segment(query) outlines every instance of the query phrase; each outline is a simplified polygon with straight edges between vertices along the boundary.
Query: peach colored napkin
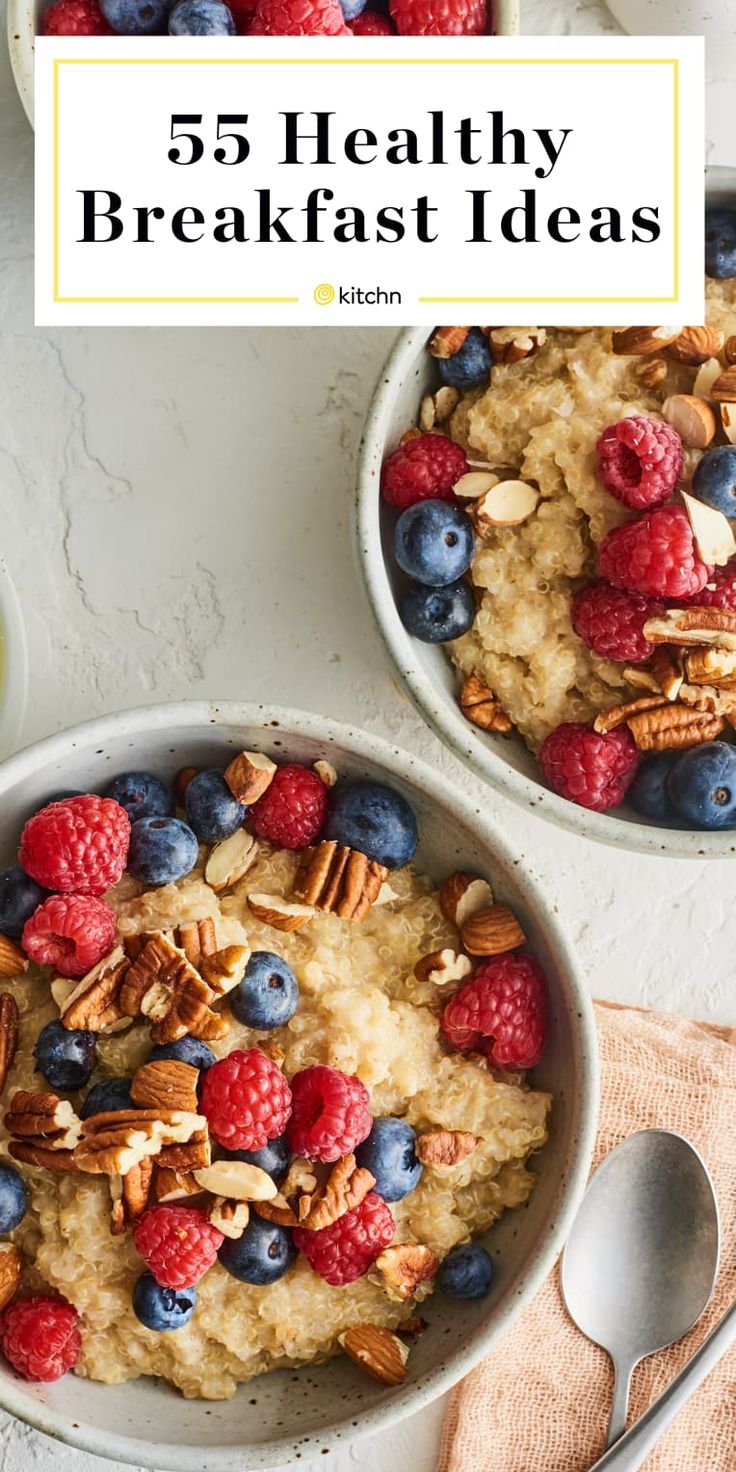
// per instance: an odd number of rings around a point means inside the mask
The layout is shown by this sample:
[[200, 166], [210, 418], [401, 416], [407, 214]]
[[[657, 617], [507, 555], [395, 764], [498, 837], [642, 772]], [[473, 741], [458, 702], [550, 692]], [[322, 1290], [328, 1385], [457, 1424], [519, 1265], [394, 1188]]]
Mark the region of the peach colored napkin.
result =
[[[712, 1173], [720, 1206], [722, 1233], [721, 1267], [713, 1299], [699, 1324], [681, 1342], [643, 1362], [634, 1373], [629, 1419], [637, 1417], [665, 1388], [736, 1296], [736, 1028], [722, 1028], [652, 1012], [596, 1003], [602, 1070], [602, 1096], [595, 1164], [632, 1131], [659, 1125], [681, 1132], [698, 1148]], [[612, 1392], [612, 1374], [607, 1356], [583, 1337], [565, 1314], [556, 1267], [546, 1284], [502, 1342], [453, 1392], [446, 1418], [437, 1472], [586, 1472], [602, 1452]], [[732, 1349], [676, 1418], [646, 1462], [646, 1472], [733, 1472], [736, 1467], [736, 1349]]]

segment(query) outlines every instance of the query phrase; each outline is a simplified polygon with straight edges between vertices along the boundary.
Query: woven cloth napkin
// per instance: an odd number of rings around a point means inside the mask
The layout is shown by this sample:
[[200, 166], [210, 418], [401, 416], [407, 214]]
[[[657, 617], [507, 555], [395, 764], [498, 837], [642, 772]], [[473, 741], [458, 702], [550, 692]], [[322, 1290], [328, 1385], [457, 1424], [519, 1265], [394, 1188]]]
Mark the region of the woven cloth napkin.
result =
[[[600, 1002], [596, 1006], [602, 1069], [602, 1096], [594, 1165], [633, 1131], [658, 1125], [683, 1133], [700, 1152], [712, 1174], [720, 1207], [722, 1235], [721, 1266], [713, 1299], [698, 1325], [675, 1346], [642, 1362], [634, 1374], [630, 1406], [630, 1423], [661, 1393], [736, 1297], [736, 1030]], [[437, 1472], [586, 1472], [602, 1453], [614, 1382], [609, 1359], [576, 1329], [564, 1310], [556, 1267], [540, 1292], [493, 1353], [453, 1390], [445, 1422]], [[646, 1472], [733, 1472], [736, 1467], [736, 1349], [730, 1351], [679, 1413], [645, 1463]]]

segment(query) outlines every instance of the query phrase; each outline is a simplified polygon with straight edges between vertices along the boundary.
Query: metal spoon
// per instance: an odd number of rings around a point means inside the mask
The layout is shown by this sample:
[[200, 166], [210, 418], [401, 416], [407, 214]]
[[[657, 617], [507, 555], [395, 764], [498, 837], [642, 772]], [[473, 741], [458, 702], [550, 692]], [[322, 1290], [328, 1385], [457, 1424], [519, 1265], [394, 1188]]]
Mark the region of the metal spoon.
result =
[[638, 1362], [682, 1337], [696, 1323], [710, 1298], [718, 1266], [719, 1230], [717, 1203], [708, 1171], [697, 1152], [681, 1135], [654, 1128], [634, 1134], [609, 1154], [591, 1179], [562, 1257], [561, 1286], [569, 1314], [585, 1336], [608, 1352], [615, 1370], [614, 1396], [606, 1442], [608, 1448], [625, 1432], [631, 1375]]

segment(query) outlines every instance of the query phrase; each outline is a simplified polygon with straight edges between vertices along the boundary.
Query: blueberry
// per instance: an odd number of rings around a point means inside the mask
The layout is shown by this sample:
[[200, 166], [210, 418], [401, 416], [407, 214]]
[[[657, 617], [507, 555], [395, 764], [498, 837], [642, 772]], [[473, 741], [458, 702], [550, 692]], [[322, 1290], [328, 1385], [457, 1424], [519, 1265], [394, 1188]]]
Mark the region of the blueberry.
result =
[[187, 1035], [176, 1041], [165, 1044], [155, 1045], [151, 1050], [148, 1061], [154, 1061], [171, 1059], [183, 1062], [202, 1071], [206, 1071], [217, 1061], [216, 1056], [212, 1050], [204, 1041]]
[[96, 1062], [96, 1036], [90, 1031], [66, 1029], [57, 1018], [45, 1025], [38, 1036], [34, 1049], [34, 1056], [38, 1070], [54, 1090], [75, 1091], [86, 1086]]
[[486, 1296], [489, 1291], [493, 1275], [493, 1266], [488, 1254], [482, 1247], [472, 1244], [452, 1248], [442, 1262], [437, 1277], [437, 1287], [448, 1296], [465, 1299], [479, 1299]]
[[297, 1252], [289, 1232], [280, 1226], [252, 1214], [244, 1234], [239, 1239], [226, 1239], [219, 1250], [218, 1256], [221, 1263], [231, 1275], [242, 1281], [261, 1286], [275, 1282], [289, 1270], [296, 1258]]
[[391, 1202], [401, 1200], [415, 1188], [424, 1169], [415, 1154], [416, 1136], [411, 1126], [401, 1119], [392, 1117], [383, 1117], [375, 1120], [371, 1132], [355, 1153], [358, 1164], [368, 1169], [375, 1178], [375, 1191], [386, 1201]]
[[658, 820], [672, 819], [672, 809], [668, 789], [668, 780], [674, 762], [670, 753], [662, 753], [647, 758], [640, 765], [633, 783], [629, 789], [628, 798], [637, 812], [647, 817]]
[[431, 586], [444, 586], [457, 580], [466, 572], [472, 562], [475, 540], [472, 524], [467, 514], [461, 507], [439, 500], [426, 500], [409, 507], [400, 516], [396, 524], [394, 536], [394, 548], [397, 563], [409, 576]]
[[290, 966], [278, 955], [265, 951], [255, 951], [250, 957], [243, 980], [229, 995], [228, 999], [231, 1009], [237, 1020], [248, 1027], [266, 1031], [281, 1026], [288, 1022], [296, 1011], [299, 993], [296, 978]]
[[21, 937], [24, 924], [37, 907], [48, 897], [48, 891], [42, 888], [17, 864], [0, 872], [0, 932], [16, 939]]
[[227, 1158], [246, 1162], [255, 1166], [266, 1172], [278, 1186], [287, 1174], [291, 1158], [291, 1152], [285, 1136], [281, 1136], [267, 1142], [265, 1146], [260, 1149], [251, 1151], [247, 1150], [227, 1151]]
[[28, 1190], [22, 1175], [10, 1165], [0, 1164], [0, 1235], [4, 1235], [13, 1231], [22, 1221], [28, 1206]]
[[123, 1110], [129, 1110], [135, 1107], [130, 1094], [132, 1077], [114, 1077], [100, 1080], [91, 1087], [79, 1112], [80, 1118], [86, 1119], [95, 1114]]
[[736, 518], [736, 445], [729, 444], [715, 449], [704, 455], [697, 467], [693, 476], [692, 489], [695, 496], [703, 502], [731, 518]]
[[109, 785], [105, 795], [113, 799], [124, 808], [132, 822], [144, 818], [159, 816], [173, 816], [175, 809], [175, 802], [172, 794], [163, 782], [153, 774], [141, 770], [119, 774]]
[[198, 858], [198, 847], [196, 835], [186, 823], [175, 817], [151, 817], [139, 819], [132, 824], [127, 866], [133, 877], [147, 884], [158, 886], [174, 882], [190, 872]]
[[141, 35], [160, 34], [165, 32], [170, 0], [100, 0], [100, 6], [106, 19], [114, 31], [120, 34], [131, 35]]
[[158, 1332], [167, 1332], [179, 1329], [189, 1321], [195, 1308], [197, 1299], [196, 1287], [177, 1289], [160, 1286], [150, 1272], [145, 1272], [137, 1281], [133, 1289], [132, 1306], [137, 1317], [145, 1327]]
[[346, 23], [356, 19], [363, 11], [366, 8], [367, 0], [340, 0], [343, 17]]
[[358, 850], [371, 860], [392, 869], [401, 867], [412, 859], [418, 843], [416, 818], [407, 800], [393, 788], [377, 782], [361, 780], [338, 784], [331, 792], [324, 834], [325, 838]]
[[487, 337], [475, 326], [469, 331], [465, 340], [458, 352], [448, 358], [436, 360], [442, 383], [463, 389], [485, 384], [490, 376], [493, 360]]
[[677, 815], [696, 826], [711, 829], [722, 829], [736, 826], [736, 748], [722, 741], [704, 743], [685, 752], [675, 761], [668, 782], [669, 796]]
[[236, 35], [236, 28], [231, 11], [221, 0], [178, 0], [171, 10], [169, 17], [169, 32], [173, 35]]
[[399, 604], [399, 613], [402, 621], [409, 633], [423, 642], [439, 643], [457, 639], [471, 627], [475, 616], [475, 604], [471, 588], [462, 580], [440, 588], [419, 584], [412, 585], [402, 595]]
[[706, 256], [706, 272], [709, 277], [719, 279], [730, 279], [736, 277], [736, 207], [719, 207], [707, 211], [705, 226]]
[[243, 825], [248, 809], [233, 796], [220, 771], [209, 769], [196, 774], [187, 785], [184, 802], [186, 817], [200, 840], [207, 842], [217, 842], [228, 837]]

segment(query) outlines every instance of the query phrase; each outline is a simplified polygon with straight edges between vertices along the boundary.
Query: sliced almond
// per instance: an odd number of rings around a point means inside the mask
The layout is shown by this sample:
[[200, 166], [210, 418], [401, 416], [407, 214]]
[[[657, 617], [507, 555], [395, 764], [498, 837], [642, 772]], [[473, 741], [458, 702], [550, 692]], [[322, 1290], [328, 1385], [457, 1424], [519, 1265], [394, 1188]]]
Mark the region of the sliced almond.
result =
[[683, 492], [682, 497], [699, 554], [704, 563], [724, 566], [736, 552], [736, 541], [728, 519], [719, 511], [705, 504], [687, 493]]
[[214, 845], [208, 856], [205, 868], [205, 881], [218, 893], [231, 887], [241, 879], [253, 865], [258, 854], [258, 845], [256, 839], [243, 828], [239, 828], [228, 838]]
[[613, 352], [618, 355], [629, 356], [640, 356], [660, 351], [671, 344], [680, 336], [684, 329], [680, 327], [662, 327], [637, 326], [613, 330], [612, 338]]
[[717, 426], [715, 415], [711, 406], [707, 401], [694, 395], [676, 394], [668, 397], [662, 404], [662, 416], [676, 431], [686, 445], [693, 448], [704, 449], [714, 438]]
[[474, 499], [479, 498], [498, 484], [499, 476], [489, 471], [478, 470], [465, 473], [453, 486], [453, 491], [456, 496], [465, 499]]
[[238, 801], [246, 805], [254, 804], [269, 787], [277, 768], [272, 759], [262, 753], [251, 751], [243, 751], [231, 760], [223, 773], [224, 779], [233, 795]]
[[262, 893], [250, 893], [247, 897], [248, 906], [257, 919], [285, 933], [289, 933], [301, 928], [311, 920], [317, 912], [312, 906], [288, 901], [281, 896]]
[[525, 943], [526, 937], [523, 929], [513, 912], [505, 905], [497, 903], [488, 909], [480, 910], [471, 915], [461, 928], [461, 938], [464, 949], [472, 956], [490, 956], [499, 955], [517, 949]]
[[535, 511], [540, 498], [539, 490], [522, 480], [508, 480], [499, 482], [485, 492], [475, 505], [474, 514], [476, 525], [482, 530], [492, 527], [506, 527], [518, 525], [527, 520]]
[[699, 369], [693, 385], [693, 393], [700, 397], [711, 398], [713, 386], [722, 372], [722, 366], [717, 356], [707, 360]]
[[435, 405], [432, 395], [425, 395], [422, 399], [420, 404], [419, 419], [419, 426], [422, 431], [426, 433], [430, 432], [433, 428], [435, 423]]
[[338, 1337], [340, 1345], [352, 1360], [374, 1378], [386, 1385], [398, 1385], [404, 1380], [410, 1348], [393, 1332], [380, 1326], [363, 1324], [351, 1328]]
[[276, 1185], [270, 1176], [263, 1170], [247, 1162], [234, 1160], [220, 1160], [205, 1168], [193, 1172], [195, 1180], [200, 1187], [216, 1196], [239, 1201], [259, 1201], [272, 1199], [277, 1193]]
[[460, 930], [472, 914], [479, 910], [488, 908], [493, 905], [493, 893], [487, 881], [473, 874], [457, 870], [445, 880], [439, 891], [439, 901], [442, 912], [446, 919]]
[[457, 389], [451, 385], [444, 385], [434, 394], [434, 404], [436, 423], [444, 423], [448, 419], [458, 404], [460, 395]]

